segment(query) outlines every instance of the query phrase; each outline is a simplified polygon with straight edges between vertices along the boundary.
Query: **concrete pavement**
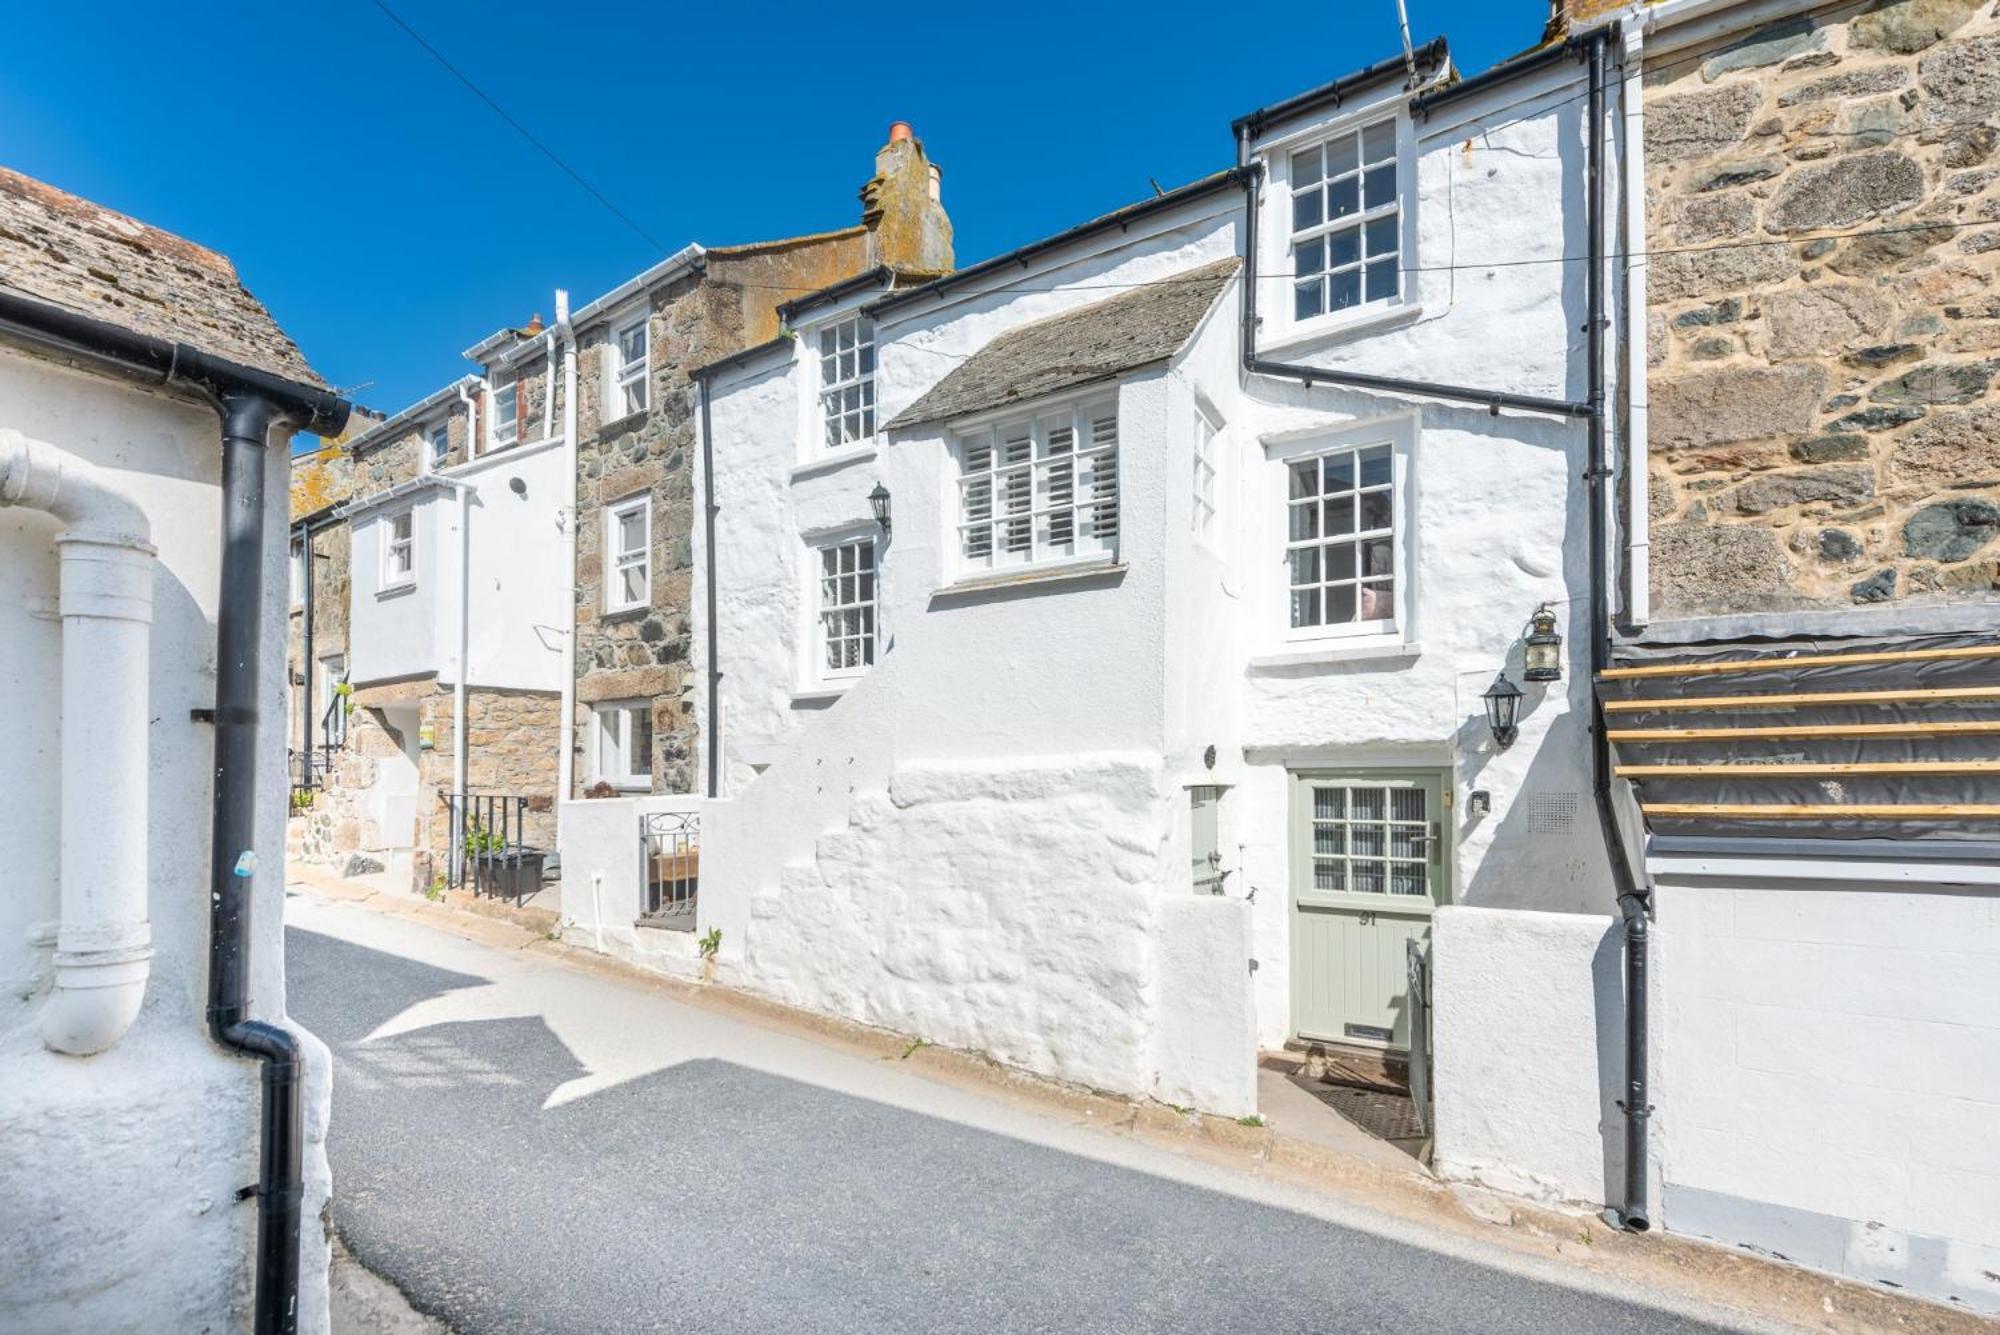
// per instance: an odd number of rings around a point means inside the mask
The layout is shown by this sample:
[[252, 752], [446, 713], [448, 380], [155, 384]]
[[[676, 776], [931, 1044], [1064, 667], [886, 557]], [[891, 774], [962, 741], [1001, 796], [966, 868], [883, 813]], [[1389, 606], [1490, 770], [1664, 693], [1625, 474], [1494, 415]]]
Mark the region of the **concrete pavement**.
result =
[[1570, 1277], [1501, 1250], [1441, 1240], [1321, 1194], [1266, 1180], [924, 1077], [902, 1064], [768, 1028], [525, 950], [509, 950], [308, 893], [290, 897], [288, 965], [292, 1012], [332, 1046], [336, 1061], [332, 1153], [335, 1225], [359, 1261], [403, 1289], [418, 1308], [463, 1331], [1097, 1331], [1674, 1332], [1772, 1328], [1648, 1295], [1615, 1296], [1551, 1281]]

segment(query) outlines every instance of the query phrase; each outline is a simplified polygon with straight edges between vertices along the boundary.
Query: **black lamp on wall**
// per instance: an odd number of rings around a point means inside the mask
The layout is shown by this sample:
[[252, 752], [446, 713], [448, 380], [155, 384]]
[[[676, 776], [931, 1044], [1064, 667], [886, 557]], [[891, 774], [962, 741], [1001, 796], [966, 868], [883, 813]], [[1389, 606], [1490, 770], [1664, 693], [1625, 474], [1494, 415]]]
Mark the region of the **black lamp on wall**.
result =
[[869, 501], [875, 520], [885, 536], [891, 531], [890, 493], [882, 483], [878, 482], [868, 496]]
[[1496, 744], [1501, 750], [1511, 745], [1518, 733], [1518, 713], [1523, 691], [1502, 673], [1482, 695], [1489, 726]]
[[1524, 679], [1530, 682], [1552, 682], [1562, 678], [1562, 638], [1556, 629], [1556, 616], [1549, 604], [1544, 603], [1532, 614], [1524, 651]]

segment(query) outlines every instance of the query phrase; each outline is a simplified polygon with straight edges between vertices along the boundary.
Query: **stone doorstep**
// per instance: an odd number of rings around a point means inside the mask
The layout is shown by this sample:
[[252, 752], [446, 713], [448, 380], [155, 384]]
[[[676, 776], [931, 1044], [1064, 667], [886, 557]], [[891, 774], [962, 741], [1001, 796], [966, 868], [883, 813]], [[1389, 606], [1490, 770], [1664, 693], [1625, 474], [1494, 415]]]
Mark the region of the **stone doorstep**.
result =
[[689, 1005], [882, 1060], [904, 1061], [942, 1082], [1242, 1171], [1330, 1194], [1399, 1222], [1445, 1231], [1467, 1241], [1501, 1246], [1531, 1262], [1581, 1268], [1638, 1296], [1718, 1306], [1759, 1318], [1842, 1335], [1872, 1335], [1884, 1329], [1920, 1329], [1940, 1335], [1993, 1335], [1993, 1323], [1980, 1316], [1695, 1238], [1669, 1233], [1628, 1234], [1610, 1227], [1593, 1209], [1552, 1206], [1466, 1185], [1446, 1184], [1412, 1160], [1405, 1168], [1325, 1147], [1254, 1119], [1232, 1119], [1070, 1085], [1004, 1065], [983, 1054], [943, 1047], [911, 1036], [793, 1007], [724, 984], [692, 982], [633, 965], [475, 908], [357, 887], [326, 871], [294, 865], [287, 866], [287, 880], [306, 882], [358, 907], [444, 926], [496, 948], [533, 950], [597, 976], [663, 992]]

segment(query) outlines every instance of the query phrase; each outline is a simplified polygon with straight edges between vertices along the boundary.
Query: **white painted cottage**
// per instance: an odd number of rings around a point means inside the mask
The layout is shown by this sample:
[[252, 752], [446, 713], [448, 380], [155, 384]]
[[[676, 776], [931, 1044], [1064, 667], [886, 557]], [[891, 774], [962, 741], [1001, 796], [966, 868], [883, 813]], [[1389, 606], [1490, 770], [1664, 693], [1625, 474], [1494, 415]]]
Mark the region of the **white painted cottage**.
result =
[[[1448, 904], [1608, 913], [1614, 893], [1590, 799], [1586, 672], [1523, 684], [1524, 634], [1544, 605], [1575, 648], [1587, 645], [1585, 265], [1585, 64], [1562, 49], [1489, 80], [1457, 81], [1440, 41], [1240, 120], [1237, 167], [919, 287], [859, 279], [788, 305], [788, 334], [704, 371], [714, 617], [700, 636], [721, 757], [703, 819], [699, 929], [721, 929], [718, 976], [789, 1002], [967, 1047], [1057, 1078], [1239, 1115], [1254, 1111], [1258, 1049], [1321, 1043], [1400, 1052], [1411, 1044], [1408, 948]], [[566, 888], [565, 911], [640, 958], [692, 959], [684, 946]], [[1496, 740], [1482, 697], [1502, 674], [1526, 686], [1515, 735]]]
[[326, 1331], [328, 1243], [319, 1221], [330, 1188], [324, 1141], [332, 1069], [323, 1044], [288, 1021], [282, 947], [284, 756], [258, 739], [283, 733], [287, 447], [294, 429], [338, 432], [350, 407], [325, 387], [222, 255], [36, 181], [0, 169], [0, 794], [0, 840], [9, 873], [0, 922], [0, 1330]]

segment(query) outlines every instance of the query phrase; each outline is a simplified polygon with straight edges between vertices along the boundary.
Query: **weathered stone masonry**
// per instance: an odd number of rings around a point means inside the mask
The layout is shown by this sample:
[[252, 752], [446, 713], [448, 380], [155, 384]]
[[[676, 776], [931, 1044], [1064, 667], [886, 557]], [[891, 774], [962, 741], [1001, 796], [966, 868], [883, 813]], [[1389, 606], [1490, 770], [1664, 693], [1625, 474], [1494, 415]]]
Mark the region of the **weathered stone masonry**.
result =
[[[608, 701], [651, 700], [653, 718], [653, 791], [693, 792], [700, 772], [697, 712], [700, 683], [691, 667], [695, 596], [692, 537], [698, 514], [694, 486], [697, 431], [689, 371], [780, 335], [777, 305], [882, 265], [919, 278], [951, 268], [951, 228], [938, 199], [935, 173], [917, 140], [901, 137], [878, 152], [875, 175], [862, 191], [863, 221], [852, 228], [768, 243], [707, 249], [701, 270], [679, 277], [647, 293], [651, 350], [650, 408], [621, 420], [601, 422], [603, 343], [611, 335], [608, 323], [580, 330], [578, 340], [578, 451], [576, 573], [576, 797], [591, 788], [591, 706]], [[603, 507], [646, 493], [652, 502], [652, 591], [648, 607], [608, 614], [603, 610]]]
[[1990, 598], [2000, 587], [2000, 289], [2000, 18], [1985, 0], [1895, 0], [1820, 9], [1722, 44], [1649, 62], [1646, 95], [1649, 280], [1650, 499], [1654, 614], [1664, 617], [1914, 599]]

